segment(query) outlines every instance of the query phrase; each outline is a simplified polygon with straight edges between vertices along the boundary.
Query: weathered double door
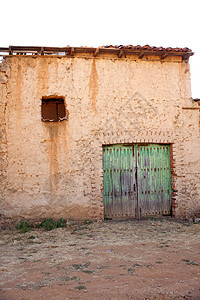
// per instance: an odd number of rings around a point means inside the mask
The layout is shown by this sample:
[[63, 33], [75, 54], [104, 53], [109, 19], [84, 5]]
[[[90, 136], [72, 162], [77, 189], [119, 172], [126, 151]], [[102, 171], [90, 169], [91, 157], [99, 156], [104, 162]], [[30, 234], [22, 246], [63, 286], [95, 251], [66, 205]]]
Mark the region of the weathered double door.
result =
[[124, 218], [131, 217], [139, 218], [143, 216], [157, 214], [170, 214], [171, 208], [171, 179], [170, 156], [170, 149], [169, 145], [163, 144], [134, 144], [128, 145], [121, 144], [117, 145], [103, 146], [103, 187], [104, 213], [106, 218], [115, 218], [120, 217]]

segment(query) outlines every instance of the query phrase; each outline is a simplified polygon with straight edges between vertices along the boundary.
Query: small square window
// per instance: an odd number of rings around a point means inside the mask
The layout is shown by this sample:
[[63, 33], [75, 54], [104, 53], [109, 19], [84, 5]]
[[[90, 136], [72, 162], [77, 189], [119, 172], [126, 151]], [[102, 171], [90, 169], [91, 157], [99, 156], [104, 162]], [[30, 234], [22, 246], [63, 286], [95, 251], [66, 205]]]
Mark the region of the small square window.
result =
[[65, 120], [67, 119], [65, 106], [64, 101], [64, 99], [60, 98], [43, 98], [42, 101], [41, 111], [42, 117], [42, 121], [56, 122], [60, 121]]

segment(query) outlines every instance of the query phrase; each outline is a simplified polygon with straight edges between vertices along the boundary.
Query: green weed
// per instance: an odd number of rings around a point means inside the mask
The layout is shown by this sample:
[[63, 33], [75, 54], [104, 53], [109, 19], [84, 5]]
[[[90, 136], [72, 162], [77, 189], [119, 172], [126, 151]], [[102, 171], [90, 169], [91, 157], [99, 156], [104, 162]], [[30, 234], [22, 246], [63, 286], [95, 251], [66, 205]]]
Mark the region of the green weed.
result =
[[126, 267], [126, 265], [119, 265], [119, 267]]
[[89, 270], [82, 270], [82, 272], [89, 274], [93, 273], [95, 271]]
[[135, 270], [133, 269], [135, 268], [128, 268], [127, 270], [129, 274], [133, 274]]
[[32, 228], [30, 223], [26, 221], [21, 221], [16, 225], [16, 229], [21, 231], [19, 232], [21, 233], [25, 233], [31, 230], [31, 228]]
[[198, 264], [193, 261], [191, 261], [188, 259], [182, 259], [182, 261], [186, 263], [188, 265], [194, 265], [198, 266]]
[[37, 224], [37, 228], [43, 228], [48, 231], [52, 230], [56, 228], [62, 228], [66, 227], [66, 220], [62, 218], [61, 218], [58, 220], [54, 220], [50, 218], [45, 219], [43, 222], [42, 222], [39, 224]]
[[141, 265], [137, 263], [136, 263], [132, 266], [135, 267], [141, 267]]
[[89, 266], [90, 264], [90, 262], [87, 262], [83, 264], [73, 264], [72, 266], [77, 270], [83, 270]]
[[76, 276], [74, 276], [70, 277], [70, 279], [71, 281], [76, 280], [80, 280], [80, 278]]
[[75, 289], [80, 290], [86, 290], [86, 287], [82, 285], [75, 287]]

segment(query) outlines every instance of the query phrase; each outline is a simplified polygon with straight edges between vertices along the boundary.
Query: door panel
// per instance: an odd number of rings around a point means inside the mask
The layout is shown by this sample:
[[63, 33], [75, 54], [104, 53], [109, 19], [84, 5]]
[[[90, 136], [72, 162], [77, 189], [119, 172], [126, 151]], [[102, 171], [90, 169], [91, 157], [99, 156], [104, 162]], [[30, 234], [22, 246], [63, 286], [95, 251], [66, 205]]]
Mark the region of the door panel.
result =
[[153, 144], [149, 145], [137, 145], [137, 161], [138, 195], [138, 203], [140, 215], [143, 216], [150, 214], [169, 214], [171, 207], [171, 181], [170, 158], [170, 152], [169, 145], [162, 145]]
[[103, 181], [104, 189], [103, 193], [104, 201], [105, 217], [116, 217], [135, 216], [135, 204], [133, 192], [134, 179], [133, 146], [119, 145], [114, 145], [112, 146], [108, 146], [103, 148], [103, 168], [104, 176]]

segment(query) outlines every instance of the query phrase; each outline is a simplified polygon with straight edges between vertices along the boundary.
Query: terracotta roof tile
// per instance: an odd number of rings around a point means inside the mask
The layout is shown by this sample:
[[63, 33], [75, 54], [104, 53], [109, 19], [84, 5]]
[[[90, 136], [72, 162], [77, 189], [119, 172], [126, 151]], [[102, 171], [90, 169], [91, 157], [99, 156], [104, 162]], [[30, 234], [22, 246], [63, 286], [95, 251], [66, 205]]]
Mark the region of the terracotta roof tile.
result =
[[140, 45], [135, 46], [131, 45], [126, 45], [128, 46], [122, 45], [106, 45], [99, 48], [107, 48], [122, 49], [126, 49], [139, 50], [144, 51], [142, 50], [157, 51], [174, 52], [192, 52], [192, 50], [186, 47], [182, 48], [177, 48], [179, 47], [174, 48], [170, 47], [165, 48], [163, 47], [158, 47], [147, 45], [142, 46]]

